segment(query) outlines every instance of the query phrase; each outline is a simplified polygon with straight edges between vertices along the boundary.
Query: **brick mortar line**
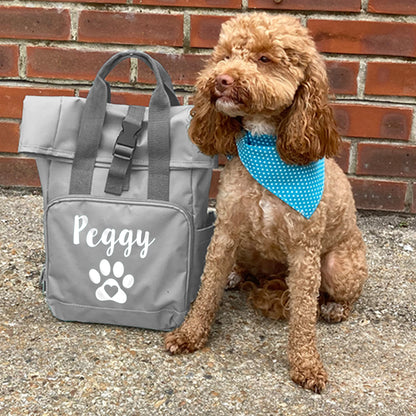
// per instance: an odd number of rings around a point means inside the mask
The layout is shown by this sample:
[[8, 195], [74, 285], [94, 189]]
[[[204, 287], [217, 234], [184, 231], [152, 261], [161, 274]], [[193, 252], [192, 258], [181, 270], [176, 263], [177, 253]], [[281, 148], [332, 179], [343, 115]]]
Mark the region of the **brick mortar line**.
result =
[[18, 66], [18, 72], [19, 78], [25, 79], [24, 78], [26, 77], [27, 59], [27, 54], [26, 45], [22, 44], [17, 45], [19, 49]]
[[230, 9], [217, 7], [217, 8], [165, 6], [134, 4], [130, 2], [124, 4], [102, 3], [89, 3], [67, 2], [57, 3], [53, 2], [34, 2], [16, 3], [8, 1], [0, 3], [0, 7], [17, 7], [29, 9], [51, 9], [62, 10], [91, 11], [116, 12], [123, 13], [144, 12], [152, 14], [181, 14], [192, 11], [199, 12], [210, 12], [214, 15], [225, 13], [232, 14], [236, 12], [242, 13], [242, 8]]
[[[134, 80], [130, 82], [109, 81], [112, 91], [123, 92], [127, 92], [147, 94], [152, 93], [156, 87], [156, 84], [144, 83], [138, 82], [136, 78], [136, 74], [135, 72], [131, 75]], [[78, 83], [74, 83], [73, 80], [66, 80], [69, 82], [65, 84], [49, 84], [56, 87], [82, 89], [90, 88], [92, 86], [93, 80], [80, 80]], [[193, 93], [193, 86], [183, 85], [179, 85], [173, 84], [174, 90], [177, 95], [183, 95], [188, 94], [188, 95]], [[36, 81], [40, 82], [36, 85], [48, 85], [50, 80], [42, 78], [36, 78], [35, 82]], [[29, 86], [34, 84], [29, 81]]]
[[19, 153], [4, 152], [0, 152], [0, 159], [12, 158], [15, 159], [28, 159], [35, 160], [35, 157], [33, 156], [29, 156], [25, 154]]
[[413, 201], [413, 184], [409, 183], [407, 186], [407, 188], [404, 200], [404, 209], [406, 213], [412, 213]]
[[294, 15], [294, 17], [297, 17], [302, 25], [305, 27], [306, 27], [307, 23], [307, 17], [303, 15]]
[[0, 122], [2, 123], [6, 122], [7, 123], [19, 123], [20, 125], [21, 120], [20, 118], [16, 118], [4, 117], [5, 118], [0, 118]]
[[[51, 87], [74, 88], [81, 87], [92, 84], [93, 80], [66, 79], [34, 77], [23, 79], [12, 78], [8, 78], [0, 79], [0, 87], [7, 87], [44, 88], [49, 82]], [[145, 88], [154, 88], [155, 84], [147, 83], [143, 83], [136, 81], [133, 82], [129, 81], [110, 81], [111, 86], [115, 88]], [[182, 89], [187, 91], [194, 86], [190, 85], [173, 84], [175, 91], [181, 90]]]
[[332, 15], [330, 12], [314, 12], [307, 15], [308, 19], [331, 20], [351, 21], [356, 23], [361, 22], [369, 22], [392, 23], [405, 23], [412, 24], [416, 23], [416, 16], [398, 15], [390, 15], [371, 13], [348, 13], [342, 14], [338, 12]]
[[349, 138], [350, 146], [349, 159], [348, 170], [347, 174], [354, 174], [356, 173], [357, 161], [357, 142], [354, 138]]
[[17, 46], [22, 45], [30, 47], [42, 47], [64, 49], [72, 49], [82, 51], [94, 51], [92, 52], [100, 51], [104, 52], [122, 48], [129, 49], [147, 50], [151, 52], [169, 54], [197, 55], [208, 56], [212, 54], [212, 48], [203, 48], [179, 46], [159, 45], [142, 45], [123, 43], [112, 43], [84, 42], [73, 40], [67, 40], [61, 41], [57, 40], [37, 39], [24, 39], [4, 38], [0, 40], [0, 46]]
[[139, 72], [139, 68], [138, 59], [131, 59], [130, 62], [130, 83], [128, 84], [135, 84], [137, 81]]
[[[356, 104], [363, 105], [369, 107], [373, 107], [375, 103], [377, 104], [381, 104], [385, 103], [385, 107], [398, 108], [402, 108], [406, 107], [408, 109], [414, 109], [416, 112], [416, 103], [405, 103], [385, 101], [374, 101], [366, 99], [361, 99], [355, 96], [351, 98], [347, 96], [337, 96], [336, 100], [331, 100], [331, 103], [336, 104]], [[378, 107], [380, 106], [375, 106]]]
[[361, 0], [361, 12], [366, 12], [364, 13], [368, 12], [368, 4], [369, 0]]
[[184, 52], [188, 52], [191, 48], [190, 44], [191, 42], [191, 20], [189, 12], [185, 12], [183, 16], [183, 46]]
[[[199, 9], [195, 8], [183, 8], [193, 15], [230, 16], [243, 13], [249, 13], [264, 12], [272, 14], [284, 14], [291, 15], [298, 18], [302, 21], [306, 22], [311, 19], [325, 20], [363, 22], [397, 23], [406, 23], [411, 24], [416, 23], [416, 16], [398, 15], [389, 15], [368, 13], [352, 12], [326, 11], [300, 10], [288, 10], [266, 9], [221, 9], [217, 8], [215, 9], [203, 8]], [[172, 8], [167, 10], [174, 10]]]
[[368, 181], [379, 181], [388, 182], [403, 183], [412, 185], [414, 181], [414, 178], [393, 176], [385, 176], [367, 175], [363, 175], [347, 173], [348, 174], [346, 174], [348, 178], [356, 179], [360, 179]]
[[[397, 96], [393, 95], [392, 96], [386, 95], [374, 95], [365, 94], [363, 98], [363, 100], [365, 100], [369, 102], [382, 102], [394, 104], [399, 104], [412, 105], [412, 106], [416, 105], [416, 97]], [[394, 99], [394, 101], [391, 100]]]
[[413, 113], [413, 121], [411, 125], [411, 131], [409, 141], [410, 142], [416, 145], [416, 107]]
[[357, 76], [357, 97], [362, 100], [365, 94], [365, 90], [367, 78], [367, 60], [364, 58], [359, 61], [359, 68]]
[[142, 45], [123, 43], [107, 43], [87, 42], [71, 41], [73, 40], [63, 41], [33, 40], [34, 39], [19, 39], [19, 44], [24, 45], [27, 47], [52, 48], [64, 50], [76, 50], [82, 52], [116, 52], [122, 49], [132, 49], [169, 54], [183, 54], [183, 46], [148, 45]]
[[29, 9], [27, 10], [36, 9], [41, 9], [56, 10], [61, 11], [68, 10], [69, 12], [73, 11], [86, 10], [106, 10], [106, 4], [75, 3], [65, 2], [60, 3], [54, 2], [31, 2], [17, 3], [9, 1], [2, 1], [0, 4], [1, 7], [6, 8], [11, 7], [16, 8]]
[[365, 144], [386, 145], [392, 145], [396, 147], [400, 146], [409, 147], [416, 149], [416, 144], [409, 141], [400, 139], [382, 138], [357, 137], [345, 136], [341, 135], [342, 139], [346, 141], [350, 141], [352, 145], [354, 143], [358, 144], [361, 143]]
[[331, 101], [343, 101], [341, 102], [356, 101], [354, 100], [372, 103], [385, 103], [388, 105], [399, 105], [412, 106], [416, 105], [416, 97], [410, 97], [394, 95], [372, 95], [368, 94], [361, 98], [354, 94], [337, 94], [331, 93], [331, 97], [336, 97], [331, 99]]
[[[10, 79], [11, 78], [4, 80], [4, 81], [0, 79], [0, 87], [24, 88], [40, 88], [44, 89], [45, 87], [49, 87], [52, 89], [56, 89], [57, 86], [63, 88], [61, 89], [74, 88], [76, 87], [72, 87], [68, 84], [69, 85], [57, 84], [52, 84], [52, 82], [49, 86], [43, 82], [41, 82], [37, 83], [37, 81], [33, 82], [29, 80], [23, 79]], [[78, 86], [81, 84], [73, 84]]]
[[70, 24], [71, 24], [70, 28], [71, 40], [74, 41], [78, 41], [79, 20], [79, 11], [77, 10], [70, 10]]
[[[336, 97], [329, 100], [332, 102], [337, 102], [346, 103], [351, 102], [375, 104], [376, 103], [383, 103], [388, 106], [410, 106], [412, 107], [416, 105], [416, 98], [410, 97], [388, 96], [374, 96], [368, 95], [363, 98], [356, 97], [358, 95], [342, 94], [332, 94], [332, 97]], [[392, 101], [393, 98], [397, 101]]]
[[389, 55], [373, 55], [365, 54], [361, 55], [359, 54], [337, 53], [331, 53], [321, 52], [321, 55], [327, 60], [331, 62], [334, 61], [344, 61], [359, 62], [365, 59], [369, 63], [375, 62], [392, 63], [412, 63], [416, 64], [416, 56], [414, 57], [397, 56]]
[[[52, 90], [67, 89], [73, 89], [75, 93], [75, 96], [79, 96], [80, 90], [88, 90], [92, 85], [93, 81], [80, 81], [77, 83], [73, 83], [73, 81], [69, 81], [65, 84], [61, 83], [52, 83], [47, 80], [44, 82], [36, 80], [36, 84], [27, 80], [25, 84], [21, 83], [14, 83], [10, 82], [6, 83], [0, 83], [0, 87], [32, 89], [48, 89]], [[112, 92], [144, 94], [144, 95], [151, 94], [155, 88], [155, 84], [150, 84], [134, 82], [130, 83], [110, 82]], [[193, 86], [174, 86], [174, 90], [177, 95], [188, 99], [193, 93]], [[2, 116], [0, 120], [3, 120]]]

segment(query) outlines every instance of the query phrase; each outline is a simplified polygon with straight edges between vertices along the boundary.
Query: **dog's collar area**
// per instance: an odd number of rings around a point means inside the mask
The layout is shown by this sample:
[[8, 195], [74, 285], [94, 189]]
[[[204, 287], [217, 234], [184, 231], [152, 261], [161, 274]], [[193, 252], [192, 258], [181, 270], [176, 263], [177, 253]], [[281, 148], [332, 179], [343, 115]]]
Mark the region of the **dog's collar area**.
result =
[[248, 145], [255, 146], [275, 146], [276, 144], [277, 136], [275, 135], [262, 134], [258, 135], [257, 134], [253, 134], [249, 131], [246, 131], [244, 136], [243, 137], [247, 142]]
[[308, 219], [312, 216], [320, 202], [323, 193], [325, 172], [325, 163], [324, 158], [306, 165], [289, 165], [282, 160], [276, 148], [276, 136], [264, 134], [262, 135], [255, 135], [246, 130], [243, 137], [237, 141], [238, 154], [242, 163], [254, 179], [284, 202]]

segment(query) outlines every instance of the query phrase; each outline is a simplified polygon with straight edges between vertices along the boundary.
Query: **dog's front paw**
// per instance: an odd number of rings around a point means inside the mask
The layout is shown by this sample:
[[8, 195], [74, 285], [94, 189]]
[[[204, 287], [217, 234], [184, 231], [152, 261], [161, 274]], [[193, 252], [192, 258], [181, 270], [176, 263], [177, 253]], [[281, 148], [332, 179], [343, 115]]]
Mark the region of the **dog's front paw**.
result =
[[168, 352], [172, 354], [191, 353], [203, 347], [206, 341], [206, 337], [199, 336], [195, 333], [191, 333], [183, 330], [181, 327], [165, 335], [165, 347]]
[[325, 387], [328, 377], [327, 373], [321, 364], [311, 367], [304, 366], [292, 368], [290, 374], [293, 381], [304, 388], [311, 390], [316, 393], [321, 393]]

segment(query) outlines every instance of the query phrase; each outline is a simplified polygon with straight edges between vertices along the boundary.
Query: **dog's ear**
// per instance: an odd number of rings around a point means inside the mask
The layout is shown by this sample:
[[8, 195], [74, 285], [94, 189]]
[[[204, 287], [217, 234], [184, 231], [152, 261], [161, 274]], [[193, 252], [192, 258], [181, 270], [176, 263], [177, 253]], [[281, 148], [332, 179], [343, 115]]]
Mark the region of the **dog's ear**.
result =
[[310, 62], [305, 71], [305, 78], [298, 88], [293, 103], [282, 113], [282, 120], [277, 131], [278, 138], [277, 143], [277, 148], [282, 159], [288, 163], [303, 165], [322, 158], [335, 156], [339, 150], [340, 141], [332, 111], [328, 101], [328, 84], [325, 64], [317, 54]]
[[204, 88], [197, 84], [197, 91], [194, 97], [194, 106], [190, 113], [192, 117], [188, 132], [191, 139], [203, 153], [211, 156], [219, 154], [235, 155], [237, 152], [235, 141], [236, 135], [241, 131], [241, 125], [237, 119], [228, 116], [217, 111], [211, 100], [211, 94]]

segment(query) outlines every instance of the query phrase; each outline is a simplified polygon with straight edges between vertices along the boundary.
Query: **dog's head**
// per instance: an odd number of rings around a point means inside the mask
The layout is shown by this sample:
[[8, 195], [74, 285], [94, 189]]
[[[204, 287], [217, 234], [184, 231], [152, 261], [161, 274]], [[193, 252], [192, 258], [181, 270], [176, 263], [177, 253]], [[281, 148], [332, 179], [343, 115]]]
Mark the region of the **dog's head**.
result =
[[230, 20], [223, 24], [218, 43], [205, 69], [201, 72], [197, 81], [190, 130], [191, 139], [198, 145], [202, 152], [211, 155], [220, 153], [237, 154], [235, 141], [244, 126], [254, 123], [263, 123], [272, 126], [277, 138], [277, 148], [282, 159], [288, 163], [305, 164], [321, 158], [334, 156], [338, 149], [340, 140], [336, 130], [331, 109], [328, 104], [328, 82], [324, 63], [306, 29], [294, 17], [256, 13], [243, 15]]

